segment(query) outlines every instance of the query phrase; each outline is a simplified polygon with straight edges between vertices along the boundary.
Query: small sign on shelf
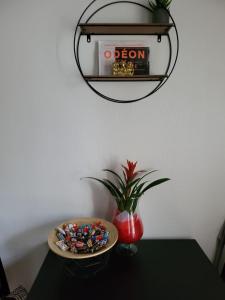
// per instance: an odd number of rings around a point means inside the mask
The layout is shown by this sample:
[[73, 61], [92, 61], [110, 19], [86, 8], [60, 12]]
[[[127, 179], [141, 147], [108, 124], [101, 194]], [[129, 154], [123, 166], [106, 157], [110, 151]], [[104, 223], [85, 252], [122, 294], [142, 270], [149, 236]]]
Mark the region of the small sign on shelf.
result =
[[127, 66], [128, 70], [132, 64], [133, 68], [133, 72], [129, 71], [130, 75], [128, 76], [143, 75], [149, 75], [150, 73], [149, 61], [150, 53], [150, 48], [147, 42], [143, 41], [98, 41], [99, 65], [99, 76], [108, 76], [112, 75], [117, 76], [117, 75], [121, 76], [121, 72], [116, 72], [115, 69], [120, 66]]

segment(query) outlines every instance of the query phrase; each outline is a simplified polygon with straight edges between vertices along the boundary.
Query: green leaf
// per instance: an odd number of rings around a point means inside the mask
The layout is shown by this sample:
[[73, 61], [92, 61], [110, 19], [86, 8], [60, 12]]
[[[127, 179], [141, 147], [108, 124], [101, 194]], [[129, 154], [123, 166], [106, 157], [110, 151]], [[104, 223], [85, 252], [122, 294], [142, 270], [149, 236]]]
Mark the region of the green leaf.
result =
[[146, 181], [142, 183], [136, 188], [135, 192], [136, 194], [141, 196], [141, 192], [142, 194], [141, 190], [144, 186], [145, 184], [149, 182], [150, 181]]
[[134, 187], [135, 190], [138, 186], [138, 183], [144, 178], [152, 173], [158, 171], [156, 170], [152, 170], [154, 171], [150, 171], [146, 173], [146, 174], [139, 178], [138, 179], [136, 185]]
[[135, 211], [137, 206], [138, 200], [140, 198], [138, 198], [134, 201], [133, 205], [132, 210], [133, 208], [133, 213]]
[[173, 0], [166, 0], [165, 2], [166, 4], [167, 9], [170, 5], [172, 1]]
[[123, 174], [125, 182], [126, 182], [126, 175], [124, 171], [123, 170]]
[[123, 195], [119, 190], [116, 185], [111, 182], [110, 180], [106, 179], [104, 179], [104, 182], [108, 183], [115, 192], [119, 198], [123, 198]]
[[138, 182], [140, 178], [138, 178], [128, 183], [126, 187], [126, 190], [128, 190], [132, 188], [132, 186]]
[[143, 189], [142, 194], [143, 194], [148, 190], [153, 187], [165, 182], [171, 179], [167, 178], [161, 178], [163, 179], [159, 179], [155, 181], [154, 181], [148, 185]]
[[152, 2], [149, 1], [149, 8], [152, 13], [155, 11], [156, 7], [156, 5]]
[[84, 179], [91, 179], [97, 181], [101, 183], [106, 187], [113, 197], [115, 197], [118, 204], [117, 194], [115, 190], [106, 182], [103, 180], [93, 177], [84, 177]]
[[145, 173], [149, 171], [150, 170], [140, 170], [136, 172], [137, 174], [141, 173]]
[[140, 193], [142, 187], [149, 181], [145, 181], [147, 182], [142, 183], [136, 188], [135, 189], [133, 188], [130, 193], [129, 197], [138, 197], [138, 199], [141, 195], [141, 191]]
[[103, 171], [108, 172], [112, 174], [118, 179], [119, 183], [120, 186], [122, 190], [126, 190], [124, 189], [126, 188], [124, 183], [121, 177], [115, 172], [109, 169], [103, 169]]
[[168, 9], [172, 1], [173, 0], [164, 0], [163, 3], [163, 7], [167, 9]]
[[163, 8], [168, 9], [172, 1], [173, 0], [155, 0], [154, 2], [149, 0], [148, 2], [149, 2], [150, 11], [153, 12], [159, 8]]
[[127, 200], [125, 207], [126, 210], [129, 211], [134, 211], [133, 208], [135, 202], [138, 201], [138, 197], [129, 197]]

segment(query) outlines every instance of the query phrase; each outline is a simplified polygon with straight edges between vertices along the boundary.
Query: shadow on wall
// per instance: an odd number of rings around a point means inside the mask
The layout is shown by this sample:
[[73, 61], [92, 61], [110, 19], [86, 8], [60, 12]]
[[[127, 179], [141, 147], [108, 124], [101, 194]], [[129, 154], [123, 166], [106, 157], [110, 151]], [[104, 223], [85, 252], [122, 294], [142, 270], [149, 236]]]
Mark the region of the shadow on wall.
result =
[[93, 209], [93, 214], [92, 212], [93, 217], [97, 217], [105, 219], [109, 221], [113, 220], [112, 219], [114, 208], [115, 210], [114, 201], [107, 190], [103, 190], [105, 189], [100, 183], [96, 182], [89, 182], [89, 184], [91, 188], [92, 193]]
[[[20, 233], [13, 236], [5, 242], [4, 248], [10, 258], [11, 262], [9, 265], [5, 266], [7, 276], [11, 290], [21, 284], [29, 290], [33, 283], [41, 266], [48, 251], [47, 237], [49, 233], [55, 226], [73, 218], [80, 217], [82, 216], [70, 213], [70, 215], [65, 215], [59, 218], [53, 219], [55, 220], [36, 227], [30, 228]], [[86, 182], [91, 188], [92, 193], [93, 209], [91, 215], [86, 213], [85, 206], [83, 209], [83, 216], [92, 216], [106, 219], [111, 221], [116, 206], [115, 201], [108, 191], [100, 183], [90, 180], [86, 180]], [[100, 178], [107, 178], [112, 177], [107, 173], [103, 171]], [[114, 170], [115, 168], [112, 163], [108, 168]]]
[[[29, 290], [34, 281], [37, 274], [48, 251], [47, 238], [50, 231], [58, 224], [62, 223], [67, 219], [72, 217], [65, 216], [64, 218], [57, 219], [53, 222], [42, 225], [25, 231], [10, 238], [5, 244], [6, 251], [8, 252], [8, 257], [10, 257], [13, 262], [5, 267], [7, 276], [11, 290], [21, 284]], [[24, 253], [21, 256], [20, 253]]]
[[[64, 217], [58, 218], [51, 222], [32, 228], [30, 228], [8, 239], [5, 244], [5, 249], [13, 262], [6, 266], [5, 267], [7, 276], [11, 290], [21, 284], [29, 291], [35, 279], [40, 268], [49, 249], [47, 242], [47, 238], [49, 233], [55, 226], [73, 218], [80, 217], [80, 215], [64, 215]], [[114, 208], [114, 202], [107, 191], [96, 182], [89, 182], [92, 190], [93, 209], [92, 216], [106, 219], [111, 221]]]
[[[96, 181], [90, 179], [86, 179], [87, 182], [91, 188], [92, 194], [93, 207], [93, 211], [92, 216], [97, 217], [105, 219], [109, 221], [112, 221], [114, 211], [115, 211], [116, 207], [116, 203], [109, 191], [100, 183]], [[112, 180], [112, 177], [109, 172], [105, 172], [103, 171], [100, 176], [95, 178], [103, 179], [104, 178]], [[112, 163], [108, 166], [105, 168], [115, 171], [118, 164], [117, 162]], [[95, 177], [95, 175], [92, 176]]]
[[43, 243], [29, 250], [23, 257], [22, 255], [22, 257], [11, 264], [6, 268], [7, 277], [10, 285], [10, 290], [14, 289], [15, 288], [21, 284], [29, 291], [34, 281], [47, 253], [48, 249], [47, 243]]

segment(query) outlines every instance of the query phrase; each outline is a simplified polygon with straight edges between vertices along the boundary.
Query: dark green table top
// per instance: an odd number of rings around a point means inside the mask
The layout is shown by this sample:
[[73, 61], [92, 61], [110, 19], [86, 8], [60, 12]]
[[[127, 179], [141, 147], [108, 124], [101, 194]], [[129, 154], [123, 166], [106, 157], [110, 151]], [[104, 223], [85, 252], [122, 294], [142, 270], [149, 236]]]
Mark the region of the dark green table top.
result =
[[122, 257], [113, 252], [110, 257], [107, 267], [93, 278], [83, 279], [72, 277], [71, 278], [65, 277], [64, 266], [64, 261], [50, 251], [47, 255], [43, 264], [30, 292], [27, 300], [73, 300], [77, 299], [84, 300], [88, 299], [109, 300], [134, 300], [145, 299], [159, 300], [163, 299], [168, 300], [225, 300], [225, 284], [220, 278], [217, 272], [208, 259], [195, 240], [184, 240], [143, 240], [138, 243], [138, 253], [132, 257]]

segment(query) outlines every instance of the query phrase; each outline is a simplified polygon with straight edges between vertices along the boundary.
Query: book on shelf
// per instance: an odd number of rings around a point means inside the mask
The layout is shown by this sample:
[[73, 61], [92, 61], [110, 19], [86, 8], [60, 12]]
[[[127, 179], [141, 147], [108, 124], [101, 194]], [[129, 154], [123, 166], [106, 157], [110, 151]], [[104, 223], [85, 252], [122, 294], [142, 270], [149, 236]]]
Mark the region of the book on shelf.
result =
[[150, 57], [150, 48], [148, 42], [142, 41], [98, 41], [98, 48], [99, 70], [99, 76], [112, 76], [112, 67], [114, 62], [124, 61], [127, 62], [132, 62], [134, 66], [134, 75], [150, 75], [150, 65], [149, 61]]

